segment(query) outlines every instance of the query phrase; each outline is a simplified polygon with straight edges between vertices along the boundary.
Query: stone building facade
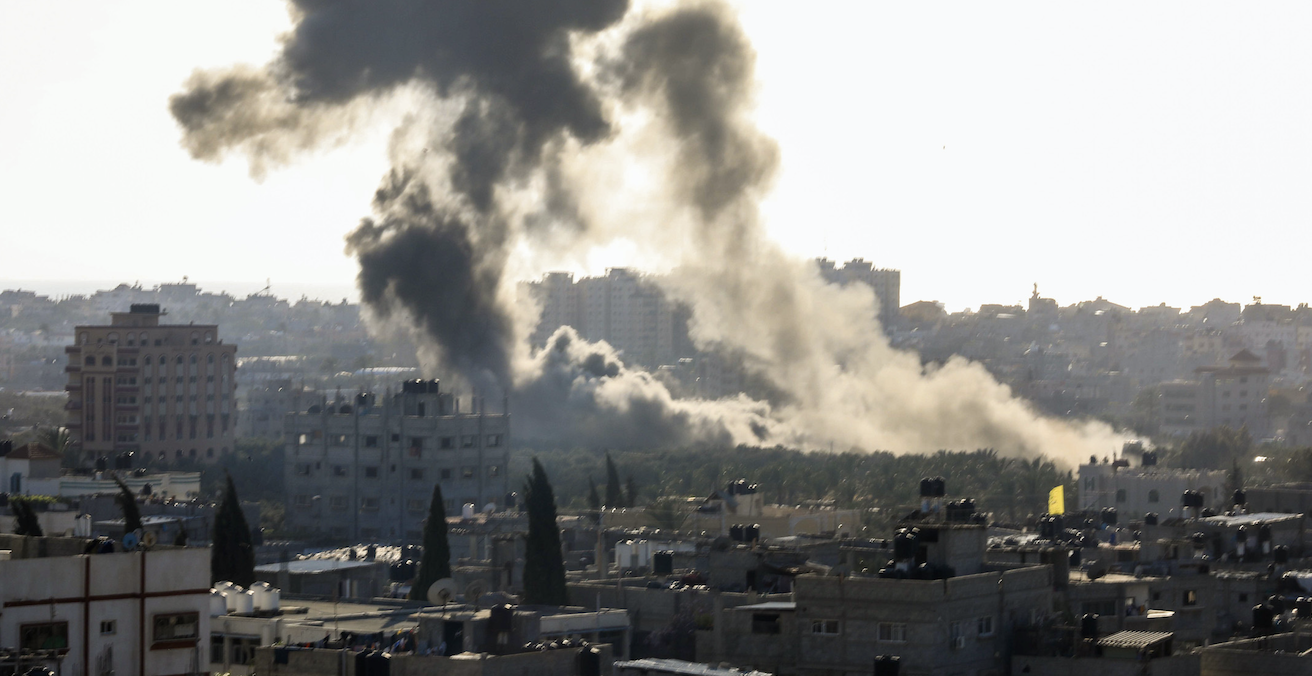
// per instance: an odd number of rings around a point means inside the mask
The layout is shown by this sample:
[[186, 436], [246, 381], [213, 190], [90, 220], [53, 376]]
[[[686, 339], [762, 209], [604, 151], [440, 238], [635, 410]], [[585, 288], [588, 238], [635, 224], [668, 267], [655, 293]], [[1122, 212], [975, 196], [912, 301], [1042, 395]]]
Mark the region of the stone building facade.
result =
[[84, 462], [129, 452], [159, 460], [192, 459], [209, 463], [234, 449], [236, 435], [235, 376], [237, 346], [221, 341], [217, 325], [168, 325], [159, 323], [164, 314], [156, 304], [134, 304], [129, 311], [112, 313], [110, 325], [76, 327], [73, 345], [66, 347], [69, 399], [67, 424]]
[[286, 524], [288, 529], [355, 541], [419, 543], [434, 484], [441, 484], [447, 515], [459, 514], [463, 505], [472, 503], [477, 511], [492, 503], [503, 508], [509, 487], [506, 471], [509, 458], [509, 414], [487, 412], [484, 400], [472, 397], [463, 413], [458, 398], [440, 392], [439, 382], [435, 381], [405, 381], [400, 392], [379, 397], [372, 393], [360, 393], [351, 400], [319, 401], [285, 417]]

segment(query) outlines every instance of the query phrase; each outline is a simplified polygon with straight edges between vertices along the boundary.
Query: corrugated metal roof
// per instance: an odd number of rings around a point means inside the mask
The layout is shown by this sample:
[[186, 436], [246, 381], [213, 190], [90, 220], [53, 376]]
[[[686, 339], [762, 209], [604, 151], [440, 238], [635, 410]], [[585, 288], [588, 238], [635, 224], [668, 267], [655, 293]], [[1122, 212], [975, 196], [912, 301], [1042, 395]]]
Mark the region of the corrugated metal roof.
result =
[[764, 602], [756, 604], [737, 606], [732, 610], [771, 611], [796, 611], [796, 602]]
[[1173, 632], [1135, 631], [1126, 630], [1114, 633], [1098, 640], [1097, 646], [1107, 648], [1122, 648], [1141, 649], [1173, 638]]

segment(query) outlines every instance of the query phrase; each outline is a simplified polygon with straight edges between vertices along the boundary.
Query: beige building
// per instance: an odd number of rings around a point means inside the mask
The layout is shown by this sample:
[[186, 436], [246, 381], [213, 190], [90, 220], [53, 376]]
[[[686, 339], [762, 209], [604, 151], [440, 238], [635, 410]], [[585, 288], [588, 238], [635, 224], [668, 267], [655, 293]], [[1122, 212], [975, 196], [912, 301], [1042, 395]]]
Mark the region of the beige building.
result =
[[76, 327], [73, 345], [66, 347], [69, 401], [69, 427], [86, 464], [101, 456], [137, 453], [139, 463], [148, 458], [172, 461], [186, 458], [209, 462], [234, 449], [236, 416], [235, 397], [236, 346], [219, 340], [217, 325], [161, 325], [162, 312], [156, 304], [133, 304], [128, 312], [112, 313], [110, 325]]

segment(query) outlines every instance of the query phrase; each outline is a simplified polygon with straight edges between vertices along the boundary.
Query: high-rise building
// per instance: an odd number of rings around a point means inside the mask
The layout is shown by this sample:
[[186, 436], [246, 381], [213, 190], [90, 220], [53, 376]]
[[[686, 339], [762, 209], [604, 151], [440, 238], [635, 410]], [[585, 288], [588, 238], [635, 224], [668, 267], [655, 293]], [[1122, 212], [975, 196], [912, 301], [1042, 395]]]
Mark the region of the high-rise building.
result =
[[447, 514], [458, 514], [466, 503], [482, 511], [490, 502], [502, 507], [508, 491], [509, 417], [506, 413], [487, 413], [482, 398], [471, 398], [462, 414], [459, 399], [440, 391], [439, 381], [404, 381], [400, 393], [379, 397], [372, 393], [358, 393], [353, 400], [315, 401], [285, 416], [286, 450], [286, 527], [292, 531], [325, 534], [335, 538], [361, 541], [419, 543], [434, 484], [441, 484]]
[[147, 458], [172, 461], [186, 458], [209, 462], [235, 449], [235, 376], [236, 346], [219, 340], [217, 325], [161, 325], [162, 313], [158, 304], [133, 304], [128, 312], [112, 312], [110, 325], [76, 327], [73, 345], [66, 347], [69, 401], [68, 425], [83, 462], [124, 453], [139, 453], [138, 463]]
[[875, 268], [872, 263], [860, 258], [855, 258], [838, 267], [829, 259], [821, 258], [816, 260], [823, 279], [833, 284], [845, 285], [856, 282], [863, 283], [872, 288], [879, 303], [878, 317], [886, 332], [896, 326], [900, 318], [900, 270]]

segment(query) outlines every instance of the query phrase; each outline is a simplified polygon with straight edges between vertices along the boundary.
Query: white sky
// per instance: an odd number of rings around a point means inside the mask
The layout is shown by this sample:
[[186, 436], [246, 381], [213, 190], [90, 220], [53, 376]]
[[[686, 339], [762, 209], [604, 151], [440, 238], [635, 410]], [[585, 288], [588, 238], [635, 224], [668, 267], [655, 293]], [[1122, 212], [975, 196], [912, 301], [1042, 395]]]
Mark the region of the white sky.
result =
[[[1312, 214], [1312, 41], [1305, 36], [1312, 14], [1309, 3], [923, 3], [748, 0], [741, 16], [759, 52], [760, 122], [783, 146], [783, 171], [765, 210], [772, 234], [798, 256], [862, 257], [903, 271], [903, 302], [940, 299], [951, 309], [1027, 298], [1032, 282], [1064, 304], [1100, 295], [1134, 307], [1162, 302], [1187, 306], [1215, 298], [1293, 303], [1312, 299], [1303, 269]], [[165, 103], [194, 68], [267, 62], [288, 22], [282, 3], [241, 1], [0, 3], [0, 285], [32, 280], [161, 281], [183, 277], [246, 292], [272, 278], [275, 292], [315, 287], [339, 298], [357, 270], [343, 252], [342, 236], [359, 221], [386, 166], [382, 127], [342, 149], [320, 153], [254, 184], [239, 159], [217, 166], [193, 161], [184, 153]]]

